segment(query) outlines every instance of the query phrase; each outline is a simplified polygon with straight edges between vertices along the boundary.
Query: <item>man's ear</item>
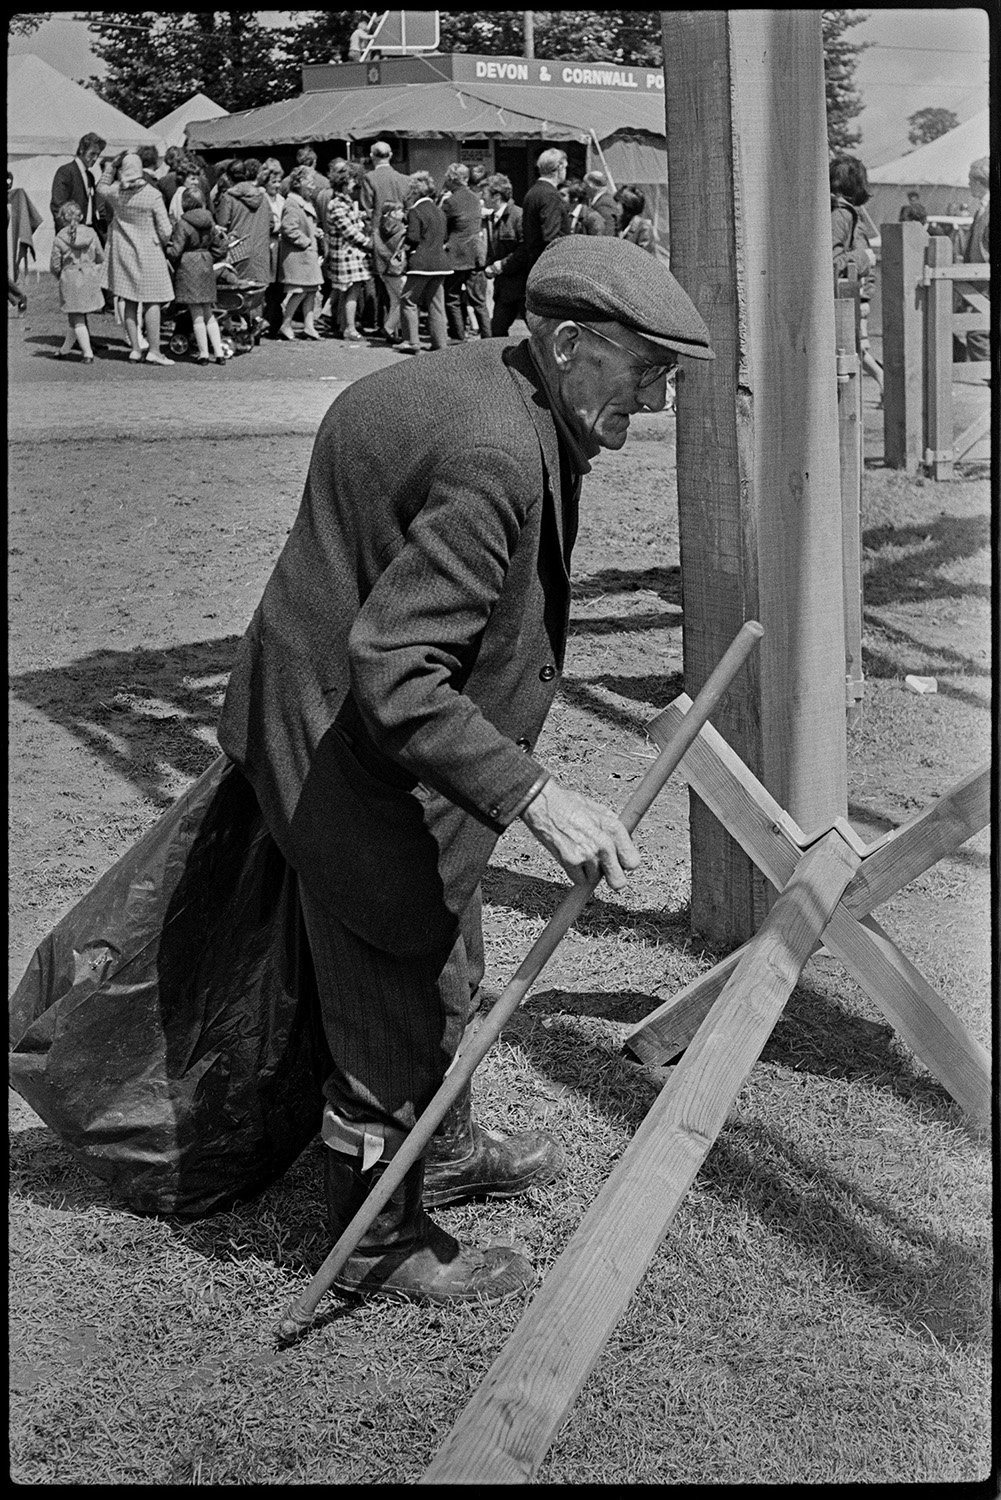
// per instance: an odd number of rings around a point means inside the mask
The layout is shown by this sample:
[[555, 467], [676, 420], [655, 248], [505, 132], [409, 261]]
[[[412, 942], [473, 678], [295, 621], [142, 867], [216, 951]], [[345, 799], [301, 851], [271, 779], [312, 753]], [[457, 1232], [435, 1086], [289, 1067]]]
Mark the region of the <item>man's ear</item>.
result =
[[576, 323], [566, 319], [557, 326], [552, 335], [552, 345], [554, 357], [559, 368], [566, 368], [573, 360], [578, 346], [580, 329]]

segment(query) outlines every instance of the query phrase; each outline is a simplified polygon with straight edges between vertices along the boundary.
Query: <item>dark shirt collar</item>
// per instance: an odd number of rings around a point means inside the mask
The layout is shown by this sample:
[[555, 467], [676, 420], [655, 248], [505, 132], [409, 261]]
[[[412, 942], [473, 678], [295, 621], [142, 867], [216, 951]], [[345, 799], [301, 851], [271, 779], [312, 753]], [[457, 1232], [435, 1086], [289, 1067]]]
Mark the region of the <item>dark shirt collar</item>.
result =
[[559, 410], [558, 395], [552, 389], [531, 341], [526, 340], [530, 359], [530, 372], [535, 378], [545, 396], [554, 421], [560, 446], [576, 476], [581, 476], [590, 472], [591, 460], [599, 450], [599, 446], [589, 455]]

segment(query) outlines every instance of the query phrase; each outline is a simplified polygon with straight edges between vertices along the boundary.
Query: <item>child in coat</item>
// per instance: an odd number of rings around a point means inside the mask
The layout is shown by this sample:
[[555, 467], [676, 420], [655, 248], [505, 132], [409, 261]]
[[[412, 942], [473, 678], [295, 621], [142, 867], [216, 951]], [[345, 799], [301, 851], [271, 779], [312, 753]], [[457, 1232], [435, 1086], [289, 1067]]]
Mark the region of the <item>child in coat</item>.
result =
[[201, 187], [192, 185], [185, 188], [181, 199], [182, 215], [175, 226], [166, 251], [168, 258], [175, 267], [175, 299], [189, 306], [197, 352], [197, 364], [209, 364], [209, 344], [216, 364], [225, 364], [220, 329], [214, 312], [217, 290], [215, 263], [227, 250], [227, 237], [224, 230], [217, 226], [205, 204], [205, 198]]
[[67, 314], [68, 328], [62, 347], [56, 352], [56, 358], [68, 358], [76, 342], [79, 346], [84, 363], [93, 363], [93, 356], [87, 314], [103, 310], [104, 301], [99, 268], [105, 256], [96, 232], [82, 223], [82, 211], [76, 202], [68, 201], [59, 209], [58, 220], [61, 227], [53, 242], [50, 263], [51, 273], [58, 277], [60, 305]]

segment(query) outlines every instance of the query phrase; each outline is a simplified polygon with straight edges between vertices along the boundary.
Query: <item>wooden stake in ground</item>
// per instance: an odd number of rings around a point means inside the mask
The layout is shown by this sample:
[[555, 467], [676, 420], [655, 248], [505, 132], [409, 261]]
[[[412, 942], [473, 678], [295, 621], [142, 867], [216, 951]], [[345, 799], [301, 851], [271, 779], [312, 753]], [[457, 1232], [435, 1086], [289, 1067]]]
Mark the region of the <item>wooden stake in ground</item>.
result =
[[682, 1059], [481, 1386], [420, 1482], [424, 1484], [529, 1483], [652, 1259], [678, 1207], [723, 1126], [739, 1090], [770, 1035], [806, 961], [857, 868], [860, 857], [833, 831], [806, 853]]
[[[586, 905], [597, 883], [597, 879], [571, 888], [477, 1031], [458, 1053], [437, 1092], [300, 1297], [288, 1309], [278, 1329], [278, 1344], [287, 1345], [300, 1337], [311, 1324], [318, 1303], [353, 1250], [415, 1161], [422, 1155], [434, 1131], [540, 973], [553, 952]], [[677, 766], [764, 632], [760, 624], [754, 620], [745, 622], [691, 706], [678, 729], [645, 774], [621, 813], [621, 821], [631, 833]]]

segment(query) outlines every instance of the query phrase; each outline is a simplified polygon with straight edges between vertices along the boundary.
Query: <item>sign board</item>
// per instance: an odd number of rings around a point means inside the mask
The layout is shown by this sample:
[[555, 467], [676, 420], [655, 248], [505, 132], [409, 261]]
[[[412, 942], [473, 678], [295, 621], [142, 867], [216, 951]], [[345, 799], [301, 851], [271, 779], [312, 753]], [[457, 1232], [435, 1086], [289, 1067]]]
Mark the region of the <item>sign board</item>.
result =
[[370, 57], [372, 52], [385, 53], [401, 53], [437, 50], [440, 38], [439, 11], [390, 11], [382, 14], [365, 56]]
[[612, 63], [581, 63], [577, 62], [478, 56], [455, 53], [451, 57], [453, 82], [517, 83], [522, 85], [567, 88], [599, 88], [634, 94], [664, 93], [664, 70]]

